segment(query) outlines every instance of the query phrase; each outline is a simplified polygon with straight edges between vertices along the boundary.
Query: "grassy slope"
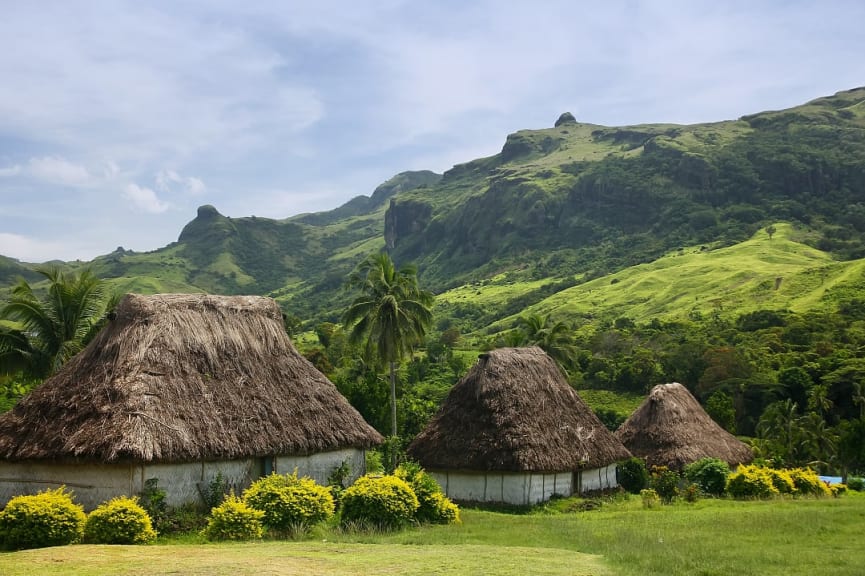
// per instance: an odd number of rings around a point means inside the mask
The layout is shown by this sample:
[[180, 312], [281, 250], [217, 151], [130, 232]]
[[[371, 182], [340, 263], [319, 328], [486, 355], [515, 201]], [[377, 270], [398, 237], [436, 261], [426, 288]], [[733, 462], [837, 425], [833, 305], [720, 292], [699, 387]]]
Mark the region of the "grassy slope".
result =
[[0, 573], [12, 576], [37, 573], [88, 576], [107, 572], [139, 575], [176, 573], [191, 574], [528, 574], [722, 576], [831, 574], [835, 576], [861, 575], [865, 551], [860, 545], [862, 524], [865, 520], [865, 495], [854, 493], [839, 499], [750, 502], [703, 500], [694, 505], [678, 504], [657, 510], [643, 510], [638, 497], [604, 505], [600, 510], [578, 513], [517, 515], [464, 509], [462, 525], [414, 529], [392, 534], [350, 534], [328, 533], [326, 539], [306, 542], [268, 542], [252, 544], [182, 544], [167, 546], [73, 546], [0, 554]]
[[[788, 309], [800, 311], [832, 305], [837, 298], [860, 293], [865, 284], [865, 259], [839, 263], [824, 253], [796, 240], [801, 233], [787, 224], [779, 223], [772, 239], [763, 229], [748, 241], [733, 246], [711, 250], [699, 246], [686, 248], [667, 255], [653, 262], [625, 269], [616, 273], [589, 281], [559, 292], [528, 308], [523, 313], [551, 313], [555, 318], [572, 319], [577, 317], [612, 318], [626, 316], [638, 321], [648, 321], [654, 318], [682, 318], [695, 311], [707, 316], [715, 311], [736, 315], [759, 309]], [[504, 287], [494, 283], [463, 286], [440, 295], [441, 302], [469, 301], [484, 307], [495, 307], [510, 296], [523, 293], [553, 279], [539, 281], [506, 283]], [[513, 324], [514, 316], [493, 324], [493, 329], [503, 330]]]
[[626, 392], [618, 392], [610, 390], [590, 389], [582, 389], [578, 391], [579, 395], [594, 411], [605, 410], [610, 410], [622, 415], [629, 416], [638, 408], [645, 398], [645, 395]]

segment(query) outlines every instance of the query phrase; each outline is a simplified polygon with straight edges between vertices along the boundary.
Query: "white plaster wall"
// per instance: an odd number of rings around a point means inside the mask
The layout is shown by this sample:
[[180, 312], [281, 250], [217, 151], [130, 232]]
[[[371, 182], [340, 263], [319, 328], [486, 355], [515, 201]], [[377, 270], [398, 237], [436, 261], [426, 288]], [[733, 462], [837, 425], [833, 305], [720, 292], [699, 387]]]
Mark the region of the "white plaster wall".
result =
[[552, 495], [568, 496], [574, 493], [573, 478], [573, 474], [570, 472], [561, 472], [553, 475], [554, 486], [548, 493]]
[[[0, 509], [14, 496], [35, 493], [65, 485], [75, 494], [75, 501], [83, 505], [87, 511], [116, 496], [135, 496], [143, 490], [146, 480], [156, 477], [159, 488], [166, 491], [166, 505], [175, 506], [190, 502], [201, 502], [201, 493], [220, 472], [228, 484], [239, 494], [263, 473], [263, 459], [251, 459], [205, 462], [155, 464], [57, 464], [33, 462], [14, 462], [0, 461]], [[297, 469], [299, 476], [309, 476], [322, 485], [326, 484], [328, 476], [345, 461], [349, 461], [351, 482], [366, 472], [364, 450], [347, 449], [306, 456], [279, 456], [273, 458], [273, 471], [280, 473], [290, 473]]]
[[526, 494], [526, 479], [524, 475], [520, 474], [500, 474], [502, 480], [503, 488], [501, 497], [495, 498], [499, 495], [491, 495], [490, 501], [496, 501], [517, 504], [521, 504], [526, 503], [527, 499]]
[[617, 475], [617, 464], [613, 463], [605, 467], [588, 470], [584, 470], [579, 473], [581, 476], [580, 489], [582, 493], [599, 490], [614, 488], [618, 486]]
[[102, 502], [120, 495], [133, 495], [137, 492], [133, 467], [126, 465], [95, 465], [83, 466], [61, 465], [32, 462], [10, 462], [0, 461], [0, 506], [4, 506], [14, 496], [32, 494], [64, 485], [74, 494], [75, 501], [82, 504], [88, 511]]
[[299, 476], [308, 476], [321, 485], [326, 485], [329, 475], [344, 462], [348, 462], [350, 469], [348, 482], [352, 483], [365, 473], [365, 451], [358, 449], [351, 448], [340, 450], [315, 454], [307, 456], [279, 456], [274, 458], [274, 471], [281, 474], [292, 473], [296, 468]]
[[429, 471], [432, 476], [440, 485], [448, 497], [455, 500], [484, 502], [486, 499], [486, 478], [484, 474], [472, 474], [448, 472], [441, 472]]
[[159, 488], [166, 491], [166, 505], [177, 506], [191, 502], [201, 502], [202, 491], [221, 473], [227, 484], [239, 495], [254, 480], [260, 475], [255, 458], [245, 460], [181, 463], [152, 464], [136, 466], [136, 484], [135, 493], [142, 492], [146, 479], [157, 478]]
[[449, 498], [462, 501], [487, 502], [500, 502], [519, 505], [536, 504], [547, 500], [554, 494], [566, 496], [571, 495], [573, 490], [573, 476], [570, 472], [550, 473], [483, 473], [440, 471], [429, 471]]

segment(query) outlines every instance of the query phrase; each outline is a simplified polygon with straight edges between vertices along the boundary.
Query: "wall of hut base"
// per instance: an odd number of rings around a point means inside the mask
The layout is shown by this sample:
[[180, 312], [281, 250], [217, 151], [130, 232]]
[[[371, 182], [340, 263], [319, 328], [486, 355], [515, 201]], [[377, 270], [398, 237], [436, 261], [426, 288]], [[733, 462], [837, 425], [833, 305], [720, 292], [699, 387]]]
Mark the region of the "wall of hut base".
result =
[[617, 478], [617, 464], [613, 463], [605, 467], [589, 470], [584, 470], [579, 473], [578, 480], [579, 485], [575, 488], [575, 492], [580, 493], [584, 493], [615, 488], [619, 485]]
[[229, 461], [153, 464], [59, 464], [40, 462], [18, 462], [0, 461], [0, 509], [14, 496], [35, 493], [64, 485], [75, 494], [75, 500], [89, 510], [114, 497], [136, 495], [144, 489], [146, 479], [157, 478], [159, 488], [166, 491], [166, 503], [171, 507], [190, 502], [201, 502], [201, 493], [219, 473], [238, 495], [254, 480], [271, 472], [291, 473], [296, 469], [300, 476], [309, 476], [323, 486], [334, 469], [347, 461], [350, 467], [350, 481], [365, 473], [365, 458], [363, 449], [345, 449], [308, 456], [276, 456], [272, 458], [257, 458]]
[[541, 473], [474, 472], [466, 471], [429, 471], [448, 497], [454, 500], [476, 502], [498, 502], [519, 505], [532, 505], [549, 500], [552, 495], [569, 496], [574, 494], [618, 487], [615, 463], [602, 468], [575, 472]]

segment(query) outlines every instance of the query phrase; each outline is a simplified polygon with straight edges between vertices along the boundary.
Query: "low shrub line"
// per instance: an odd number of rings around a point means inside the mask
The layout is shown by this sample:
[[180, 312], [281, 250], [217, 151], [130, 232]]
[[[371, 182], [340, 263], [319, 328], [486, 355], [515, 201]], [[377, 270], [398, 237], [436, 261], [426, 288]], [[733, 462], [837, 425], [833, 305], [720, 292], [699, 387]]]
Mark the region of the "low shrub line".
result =
[[675, 498], [692, 502], [703, 496], [719, 497], [726, 496], [738, 499], [754, 499], [787, 496], [837, 497], [850, 489], [865, 490], [865, 482], [857, 478], [851, 479], [849, 487], [843, 484], [828, 484], [822, 481], [814, 470], [806, 468], [780, 469], [758, 464], [742, 465], [732, 472], [727, 462], [714, 458], [704, 458], [686, 466], [681, 474], [662, 466], [653, 466], [650, 471], [643, 460], [635, 457], [620, 463], [620, 481], [623, 488], [632, 494], [640, 494], [645, 508], [655, 508], [660, 503], [671, 503]]
[[181, 531], [199, 533], [208, 540], [254, 540], [264, 538], [292, 538], [305, 535], [320, 524], [333, 522], [342, 530], [366, 530], [387, 531], [401, 528], [407, 525], [428, 523], [445, 524], [459, 522], [459, 509], [442, 492], [436, 481], [418, 465], [405, 462], [392, 475], [370, 474], [362, 477], [346, 489], [341, 482], [333, 486], [320, 486], [313, 479], [292, 474], [271, 474], [255, 481], [239, 496], [223, 493], [223, 481], [213, 482], [208, 494], [211, 505], [203, 528], [200, 523], [201, 513], [186, 507], [171, 511], [165, 504], [165, 492], [159, 488], [156, 479], [150, 479], [140, 497], [117, 497], [103, 503], [88, 514], [73, 500], [73, 494], [64, 487], [12, 498], [0, 515], [0, 547], [15, 550], [72, 544], [79, 542], [101, 544], [145, 544], [153, 542], [158, 536], [154, 524], [170, 533], [172, 526], [179, 526]]

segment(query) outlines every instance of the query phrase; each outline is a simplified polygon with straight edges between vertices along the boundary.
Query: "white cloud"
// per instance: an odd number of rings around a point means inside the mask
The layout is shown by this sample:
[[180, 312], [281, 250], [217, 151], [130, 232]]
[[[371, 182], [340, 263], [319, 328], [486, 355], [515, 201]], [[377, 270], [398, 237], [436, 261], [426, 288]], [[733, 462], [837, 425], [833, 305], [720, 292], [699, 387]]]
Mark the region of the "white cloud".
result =
[[156, 174], [156, 188], [161, 192], [169, 192], [171, 183], [181, 181], [179, 176], [174, 170], [162, 170]]
[[153, 190], [130, 182], [126, 187], [124, 194], [126, 198], [132, 201], [135, 207], [146, 212], [155, 214], [165, 212], [170, 208], [170, 204], [161, 200]]
[[[235, 216], [258, 214], [280, 218], [302, 211], [332, 209], [358, 194], [369, 195], [378, 184], [401, 170], [429, 168], [437, 171], [499, 151], [509, 131], [550, 126], [567, 109], [581, 121], [608, 124], [714, 121], [771, 108], [782, 108], [863, 83], [865, 38], [861, 31], [865, 5], [861, 0], [816, 0], [718, 3], [707, 0], [597, 3], [550, 0], [531, 2], [379, 0], [374, 6], [353, 2], [285, 3], [220, 0], [117, 2], [11, 2], [0, 20], [0, 38], [16, 49], [0, 51], [0, 209], [8, 231], [35, 238], [64, 233], [50, 213], [74, 218], [93, 233], [93, 245], [155, 247], [178, 232], [200, 197]], [[162, 215], [144, 220], [142, 212]]]
[[193, 177], [188, 177], [185, 183], [187, 192], [192, 195], [197, 196], [203, 195], [206, 191], [206, 187], [204, 183], [201, 179]]
[[305, 74], [291, 74], [293, 68], [305, 65], [294, 45], [275, 46], [277, 37], [257, 34], [262, 29], [272, 29], [274, 16], [285, 10], [273, 5], [264, 14], [246, 15], [243, 8], [229, 7], [225, 13], [169, 3], [118, 3], [78, 5], [54, 4], [49, 8], [22, 5], [4, 13], [0, 26], [0, 36], [17, 50], [0, 53], [0, 65], [4, 78], [15, 77], [15, 89], [0, 88], [0, 134], [8, 130], [34, 140], [49, 137], [63, 146], [102, 155], [110, 154], [122, 162], [158, 162], [166, 157], [188, 158], [200, 154], [237, 158], [268, 144], [270, 138], [287, 137], [309, 128], [325, 115], [320, 96]]
[[173, 170], [165, 169], [158, 172], [155, 179], [157, 189], [161, 192], [166, 193], [172, 192], [172, 184], [178, 184], [185, 193], [194, 196], [199, 196], [204, 194], [207, 190], [205, 183], [199, 178], [190, 176], [186, 177], [182, 176]]
[[43, 262], [54, 259], [64, 259], [73, 260], [79, 257], [81, 247], [72, 245], [63, 241], [48, 241], [12, 233], [0, 232], [0, 238], [1, 254], [14, 257], [25, 262]]
[[48, 182], [61, 185], [80, 187], [85, 186], [92, 183], [92, 177], [88, 170], [82, 165], [72, 162], [60, 157], [38, 157], [36, 158], [31, 158], [28, 164], [28, 173], [35, 178]]

